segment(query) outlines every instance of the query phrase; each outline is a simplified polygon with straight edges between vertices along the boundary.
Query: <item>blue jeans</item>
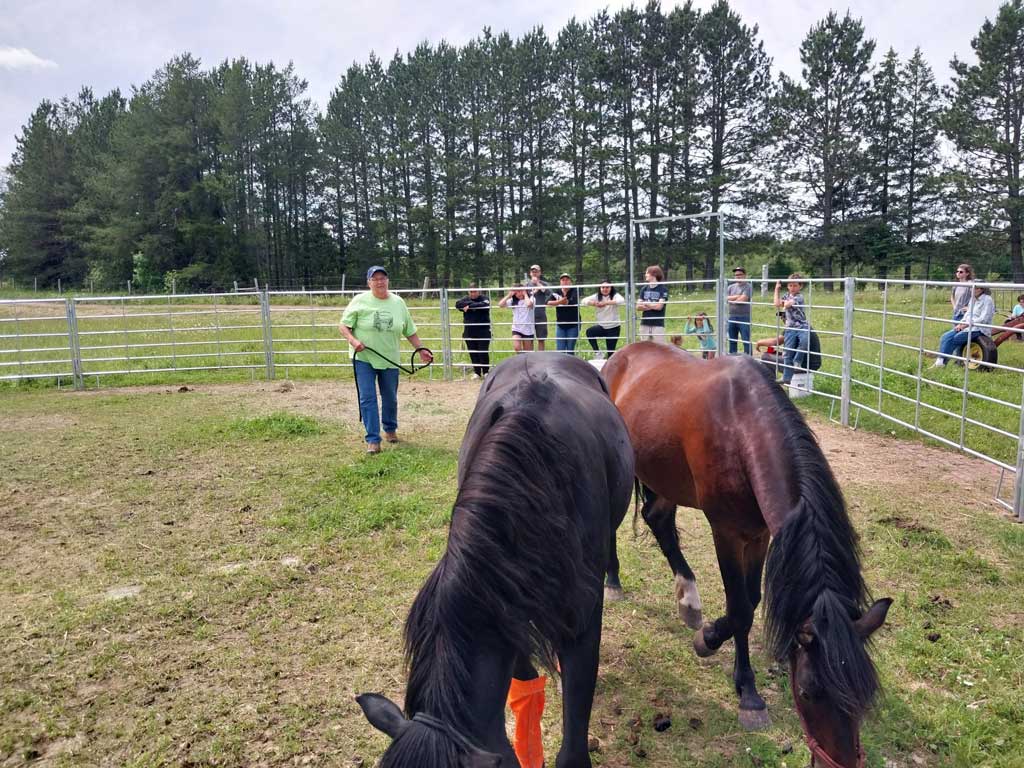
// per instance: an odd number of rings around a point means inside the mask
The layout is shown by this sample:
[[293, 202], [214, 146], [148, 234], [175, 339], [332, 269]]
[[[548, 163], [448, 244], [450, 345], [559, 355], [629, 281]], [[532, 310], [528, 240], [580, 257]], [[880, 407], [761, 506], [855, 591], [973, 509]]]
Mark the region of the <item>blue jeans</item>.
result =
[[[376, 370], [371, 364], [357, 359], [354, 363], [355, 378], [358, 390], [360, 415], [366, 431], [366, 443], [381, 443], [381, 416], [383, 421], [384, 432], [395, 432], [398, 426], [397, 419], [398, 406], [397, 395], [400, 371], [396, 368]], [[377, 393], [378, 383], [381, 397], [381, 408], [378, 412]]]
[[959, 331], [951, 330], [944, 333], [940, 338], [939, 353], [940, 359], [945, 359], [949, 356], [957, 354], [958, 350], [968, 343], [972, 339], [982, 335], [981, 330], [967, 331], [968, 330]]
[[795, 368], [806, 369], [807, 353], [809, 346], [809, 328], [787, 328], [784, 332], [783, 383], [788, 384], [796, 371]]
[[556, 325], [556, 351], [574, 355], [580, 329], [579, 325], [568, 326]]
[[752, 354], [752, 350], [750, 338], [750, 319], [735, 319], [729, 318], [727, 326], [728, 350], [730, 355], [735, 354], [737, 350], [737, 339], [741, 339], [743, 342], [744, 353], [748, 355]]

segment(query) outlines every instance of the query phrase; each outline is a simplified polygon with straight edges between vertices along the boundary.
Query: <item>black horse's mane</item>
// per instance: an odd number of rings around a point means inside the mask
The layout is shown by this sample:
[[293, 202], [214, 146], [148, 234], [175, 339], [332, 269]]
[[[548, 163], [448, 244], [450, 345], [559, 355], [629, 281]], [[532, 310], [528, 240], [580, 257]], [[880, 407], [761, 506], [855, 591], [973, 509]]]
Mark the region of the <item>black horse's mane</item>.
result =
[[543, 377], [521, 383], [512, 404], [507, 400], [493, 410], [492, 422], [473, 453], [462, 458], [471, 465], [454, 504], [447, 550], [419, 592], [405, 624], [405, 645], [409, 673], [405, 709], [409, 717], [422, 710], [457, 727], [466, 726], [465, 699], [473, 684], [469, 661], [482, 644], [536, 658], [553, 671], [554, 655], [563, 642], [579, 634], [593, 609], [601, 582], [600, 569], [588, 555], [573, 498], [573, 475], [581, 459], [536, 416], [548, 406], [551, 381]]
[[810, 617], [813, 622], [818, 652], [810, 655], [816, 665], [814, 672], [840, 710], [857, 717], [871, 705], [879, 686], [877, 672], [852, 623], [865, 612], [870, 597], [862, 575], [858, 538], [848, 515], [842, 493], [816, 439], [800, 413], [764, 365], [755, 364], [773, 399], [774, 413], [770, 420], [781, 433], [775, 447], [787, 454], [798, 490], [798, 502], [773, 538], [767, 555], [765, 583], [766, 640], [772, 654], [779, 659], [787, 659], [802, 623]]

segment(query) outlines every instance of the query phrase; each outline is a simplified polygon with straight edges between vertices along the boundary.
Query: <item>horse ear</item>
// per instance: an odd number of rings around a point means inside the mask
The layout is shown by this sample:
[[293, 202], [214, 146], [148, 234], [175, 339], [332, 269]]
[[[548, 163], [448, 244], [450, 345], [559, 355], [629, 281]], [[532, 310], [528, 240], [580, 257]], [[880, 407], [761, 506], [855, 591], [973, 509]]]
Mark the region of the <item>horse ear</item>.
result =
[[502, 764], [502, 756], [500, 755], [480, 750], [475, 750], [463, 754], [460, 758], [460, 768], [499, 768]]
[[854, 624], [857, 632], [862, 640], [867, 640], [884, 622], [893, 600], [889, 598], [882, 598], [874, 603], [863, 616], [858, 619]]
[[365, 693], [355, 697], [371, 725], [395, 740], [409, 726], [409, 722], [404, 716], [400, 708], [393, 702], [383, 695], [372, 693]]

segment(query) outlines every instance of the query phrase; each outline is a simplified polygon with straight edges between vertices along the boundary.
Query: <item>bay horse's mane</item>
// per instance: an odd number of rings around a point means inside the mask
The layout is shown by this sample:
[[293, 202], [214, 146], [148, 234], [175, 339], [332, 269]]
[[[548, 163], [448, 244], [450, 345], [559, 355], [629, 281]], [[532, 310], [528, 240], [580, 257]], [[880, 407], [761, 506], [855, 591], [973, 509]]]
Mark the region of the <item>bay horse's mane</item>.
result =
[[[404, 627], [408, 681], [405, 706], [407, 717], [423, 711], [460, 728], [466, 725], [464, 702], [473, 683], [469, 664], [474, 651], [484, 644], [511, 650], [525, 658], [536, 657], [551, 671], [555, 668], [554, 655], [563, 641], [578, 635], [594, 605], [603, 569], [585, 549], [583, 527], [578, 523], [573, 498], [573, 477], [581, 460], [568, 451], [559, 437], [546, 427], [542, 415], [557, 384], [544, 375], [523, 381], [512, 395], [505, 395], [493, 409], [490, 423], [472, 454], [461, 458], [470, 466], [454, 503], [447, 550], [417, 595]], [[596, 574], [587, 579], [580, 571], [593, 568]]]
[[765, 366], [751, 363], [746, 369], [756, 368], [776, 412], [767, 421], [782, 434], [773, 439], [774, 449], [786, 452], [798, 491], [798, 501], [772, 539], [766, 562], [765, 583], [766, 640], [771, 653], [778, 659], [786, 659], [805, 620], [812, 619], [818, 652], [812, 655], [816, 665], [815, 672], [840, 710], [854, 716], [861, 715], [869, 707], [879, 688], [877, 673], [863, 642], [858, 636], [852, 623], [866, 611], [870, 598], [861, 571], [859, 544], [839, 487], [815, 437], [793, 403]]

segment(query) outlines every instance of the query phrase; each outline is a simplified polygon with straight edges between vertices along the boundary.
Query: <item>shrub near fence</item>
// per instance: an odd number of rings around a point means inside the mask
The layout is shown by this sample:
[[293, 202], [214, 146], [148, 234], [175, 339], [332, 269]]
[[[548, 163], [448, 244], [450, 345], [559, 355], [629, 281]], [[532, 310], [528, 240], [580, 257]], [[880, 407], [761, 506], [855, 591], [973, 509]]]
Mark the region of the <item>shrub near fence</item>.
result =
[[[187, 372], [191, 380], [207, 375], [290, 376], [317, 376], [350, 368], [348, 351], [336, 327], [352, 291], [261, 292], [253, 293], [0, 300], [0, 381], [40, 381], [84, 387], [87, 382], [119, 384], [168, 381], [170, 375]], [[826, 291], [825, 279], [808, 280], [805, 292], [809, 320], [821, 338], [822, 362], [809, 403], [847, 424], [898, 427], [990, 461], [1005, 472], [1020, 477], [1024, 344], [1011, 340], [999, 346], [999, 362], [988, 371], [953, 365], [937, 370], [930, 368], [940, 335], [952, 326], [948, 298], [952, 284], [851, 279], [832, 281], [838, 290]], [[464, 290], [398, 291], [408, 302], [424, 343], [435, 350], [437, 363], [426, 376], [465, 377], [473, 370], [462, 340], [462, 315], [453, 306]], [[668, 282], [667, 333], [681, 334], [688, 316], [706, 311], [718, 331], [715, 281]], [[772, 303], [773, 280], [762, 293], [760, 280], [753, 280], [752, 339], [774, 336], [781, 328]], [[492, 365], [511, 354], [511, 311], [496, 307], [507, 288], [483, 289], [492, 298]], [[618, 283], [625, 296], [621, 345], [636, 337], [634, 293]], [[1000, 317], [1014, 304], [1019, 286], [992, 285]], [[548, 308], [548, 350], [554, 350], [555, 310]], [[1024, 519], [1019, 483], [1009, 504]], [[582, 309], [583, 330], [594, 322], [593, 308]], [[576, 354], [592, 356], [582, 332]], [[595, 284], [578, 286], [581, 297], [597, 290]], [[683, 347], [697, 351], [697, 339], [683, 338]]]

